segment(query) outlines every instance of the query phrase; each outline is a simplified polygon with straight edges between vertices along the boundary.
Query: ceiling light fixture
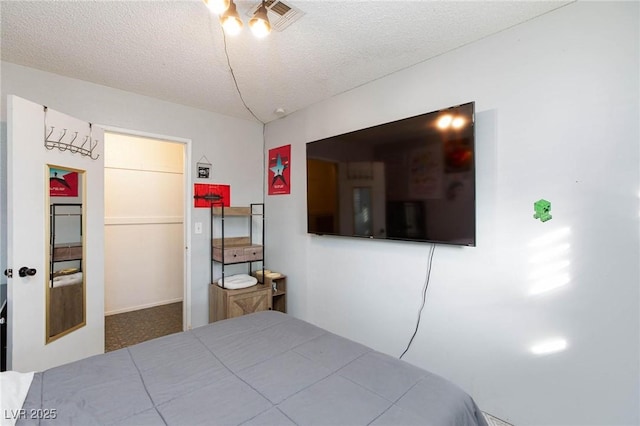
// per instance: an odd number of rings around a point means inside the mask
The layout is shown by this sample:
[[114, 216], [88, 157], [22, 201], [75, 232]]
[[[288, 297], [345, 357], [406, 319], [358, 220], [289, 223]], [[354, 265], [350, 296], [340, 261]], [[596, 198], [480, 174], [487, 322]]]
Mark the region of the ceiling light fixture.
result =
[[243, 24], [237, 11], [236, 5], [233, 0], [231, 0], [229, 6], [223, 13], [220, 17], [221, 24], [225, 32], [230, 35], [235, 35], [241, 32]]
[[229, 8], [230, 4], [230, 0], [203, 0], [206, 6], [214, 13], [218, 15], [222, 14], [225, 11]]
[[271, 26], [267, 14], [267, 10], [265, 6], [265, 1], [263, 0], [260, 6], [254, 15], [249, 21], [249, 25], [254, 35], [259, 38], [263, 38], [271, 32]]
[[[220, 20], [225, 33], [232, 35], [236, 35], [242, 30], [243, 24], [238, 13], [236, 5], [233, 0], [203, 0], [206, 6], [214, 13], [220, 15]], [[261, 4], [253, 16], [249, 21], [249, 26], [256, 37], [262, 38], [268, 35], [271, 31], [271, 26], [267, 14], [267, 9], [265, 4], [265, 0], [262, 0]]]

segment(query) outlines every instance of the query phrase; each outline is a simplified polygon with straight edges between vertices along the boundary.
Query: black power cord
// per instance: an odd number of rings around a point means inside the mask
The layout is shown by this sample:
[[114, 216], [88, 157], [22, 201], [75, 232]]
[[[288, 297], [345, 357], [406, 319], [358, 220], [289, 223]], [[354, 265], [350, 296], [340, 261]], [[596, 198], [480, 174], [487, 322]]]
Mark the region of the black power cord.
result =
[[[264, 125], [265, 123], [256, 116], [256, 115], [246, 103], [243, 96], [241, 92], [236, 78], [235, 73], [231, 64], [228, 52], [227, 44], [226, 35], [223, 28], [220, 28], [221, 33], [222, 33], [224, 48], [225, 55], [228, 67], [230, 71], [236, 90], [239, 95], [241, 101], [244, 106], [251, 114], [255, 119]], [[213, 22], [212, 16], [211, 12], [209, 15], [209, 29], [210, 27], [212, 37], [214, 37]]]
[[[234, 70], [231, 64], [230, 59], [228, 52], [226, 36], [224, 29], [221, 28], [222, 37], [223, 37], [224, 50], [227, 63], [229, 69], [237, 92], [244, 107], [249, 111], [254, 118], [262, 124], [263, 150], [263, 167], [266, 167], [266, 140], [265, 136], [266, 128], [266, 123], [259, 119], [256, 115], [246, 103], [239, 87], [235, 74]], [[263, 204], [265, 201], [265, 180], [266, 170], [263, 170]], [[212, 35], [213, 37], [213, 21], [210, 13], [209, 18], [209, 23]]]
[[235, 87], [244, 106], [251, 114], [255, 119], [264, 125], [265, 123], [256, 116], [246, 103], [239, 88], [235, 73], [231, 65], [229, 56], [227, 46], [226, 36], [223, 28], [221, 31], [223, 36], [224, 48], [226, 58], [229, 69], [235, 85]]
[[422, 293], [422, 302], [418, 313], [418, 317], [415, 329], [411, 338], [410, 339], [406, 348], [399, 358], [400, 360], [406, 354], [410, 347], [418, 331], [421, 319], [422, 312], [424, 308], [426, 301], [426, 297], [427, 289], [429, 284], [433, 258], [435, 250], [435, 244], [432, 244], [430, 250], [426, 276]]

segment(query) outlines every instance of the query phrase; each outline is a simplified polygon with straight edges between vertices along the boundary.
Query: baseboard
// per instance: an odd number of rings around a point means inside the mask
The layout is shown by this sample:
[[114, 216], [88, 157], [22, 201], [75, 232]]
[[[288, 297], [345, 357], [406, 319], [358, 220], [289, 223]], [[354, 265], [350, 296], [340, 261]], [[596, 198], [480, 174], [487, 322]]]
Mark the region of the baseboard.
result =
[[178, 298], [174, 299], [168, 300], [141, 305], [134, 306], [115, 310], [109, 311], [105, 311], [105, 316], [108, 316], [128, 312], [160, 306], [173, 303], [182, 302], [184, 298]]

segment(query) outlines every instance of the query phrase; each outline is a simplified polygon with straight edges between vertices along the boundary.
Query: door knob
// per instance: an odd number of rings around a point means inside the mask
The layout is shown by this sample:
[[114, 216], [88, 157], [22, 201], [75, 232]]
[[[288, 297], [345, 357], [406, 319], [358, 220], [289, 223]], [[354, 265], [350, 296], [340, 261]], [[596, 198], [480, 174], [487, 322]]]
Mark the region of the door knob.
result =
[[25, 267], [21, 267], [19, 270], [19, 275], [20, 277], [33, 276], [37, 273], [36, 269]]

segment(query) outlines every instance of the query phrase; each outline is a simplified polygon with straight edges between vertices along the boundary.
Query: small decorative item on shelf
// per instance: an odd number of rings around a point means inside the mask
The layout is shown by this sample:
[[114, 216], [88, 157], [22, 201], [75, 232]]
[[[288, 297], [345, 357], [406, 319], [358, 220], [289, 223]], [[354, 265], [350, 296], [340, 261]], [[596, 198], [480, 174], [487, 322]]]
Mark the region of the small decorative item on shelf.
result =
[[253, 286], [257, 284], [257, 278], [246, 274], [238, 274], [218, 279], [217, 285], [224, 288], [233, 289], [240, 289], [249, 287]]
[[263, 272], [265, 275], [271, 273], [271, 271], [267, 269], [259, 269], [255, 271], [254, 270], [254, 275], [258, 280], [261, 284], [262, 283], [264, 282], [263, 277]]

